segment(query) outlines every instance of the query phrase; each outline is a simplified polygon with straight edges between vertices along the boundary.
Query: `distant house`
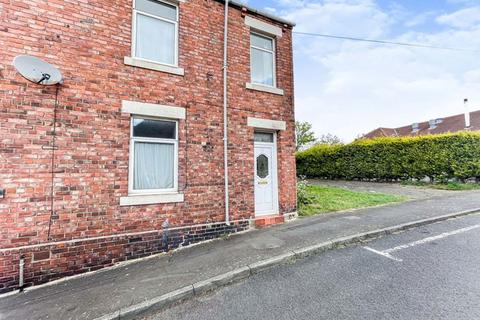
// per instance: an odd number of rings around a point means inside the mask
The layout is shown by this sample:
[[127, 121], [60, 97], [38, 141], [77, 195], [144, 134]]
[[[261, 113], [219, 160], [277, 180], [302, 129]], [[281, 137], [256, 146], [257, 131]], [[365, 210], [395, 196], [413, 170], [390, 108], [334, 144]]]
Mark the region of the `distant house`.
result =
[[[413, 136], [433, 134], [450, 133], [467, 130], [472, 131], [480, 131], [480, 110], [478, 110], [465, 115], [466, 114], [460, 114], [448, 117], [434, 119], [427, 121], [413, 124], [396, 128], [388, 128], [380, 127], [362, 136], [367, 139], [381, 137], [398, 137]], [[471, 121], [469, 126], [466, 121]]]

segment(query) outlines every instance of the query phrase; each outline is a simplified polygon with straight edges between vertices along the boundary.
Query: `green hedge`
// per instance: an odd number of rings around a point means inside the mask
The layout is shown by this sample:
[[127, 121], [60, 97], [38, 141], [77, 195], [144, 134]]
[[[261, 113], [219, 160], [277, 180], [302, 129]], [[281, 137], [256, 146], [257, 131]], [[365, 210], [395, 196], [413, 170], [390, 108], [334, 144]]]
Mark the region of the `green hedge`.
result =
[[453, 179], [462, 180], [480, 177], [480, 133], [464, 133], [397, 138], [379, 138], [367, 140], [359, 140], [347, 145], [318, 145], [296, 154], [298, 175], [313, 178], [386, 181], [422, 179], [428, 177], [432, 181], [443, 182]]

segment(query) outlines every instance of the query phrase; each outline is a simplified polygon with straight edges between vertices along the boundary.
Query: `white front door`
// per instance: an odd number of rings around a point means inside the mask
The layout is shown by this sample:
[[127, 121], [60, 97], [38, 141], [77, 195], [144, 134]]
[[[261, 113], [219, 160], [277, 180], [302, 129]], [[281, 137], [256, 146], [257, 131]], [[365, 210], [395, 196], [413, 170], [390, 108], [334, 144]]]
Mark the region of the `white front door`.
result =
[[254, 166], [255, 202], [255, 212], [256, 216], [278, 214], [278, 196], [277, 175], [276, 138], [274, 133], [259, 133], [255, 133], [255, 153]]

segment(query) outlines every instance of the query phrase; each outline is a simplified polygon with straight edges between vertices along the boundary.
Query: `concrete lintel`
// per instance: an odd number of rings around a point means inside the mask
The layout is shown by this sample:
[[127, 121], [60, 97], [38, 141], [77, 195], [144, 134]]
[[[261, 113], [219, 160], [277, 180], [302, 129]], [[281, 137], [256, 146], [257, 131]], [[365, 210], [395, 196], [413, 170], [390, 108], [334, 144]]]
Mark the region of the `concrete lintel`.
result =
[[284, 121], [257, 118], [249, 117], [248, 116], [247, 123], [248, 126], [262, 129], [275, 130], [286, 130], [286, 122]]
[[186, 119], [186, 113], [185, 108], [181, 107], [147, 103], [140, 102], [134, 101], [122, 100], [122, 112], [127, 113], [138, 115], [157, 117], [169, 118], [174, 119]]
[[281, 28], [276, 26], [254, 18], [247, 16], [245, 18], [245, 24], [250, 27], [254, 29], [273, 36], [278, 37], [282, 37], [283, 33]]

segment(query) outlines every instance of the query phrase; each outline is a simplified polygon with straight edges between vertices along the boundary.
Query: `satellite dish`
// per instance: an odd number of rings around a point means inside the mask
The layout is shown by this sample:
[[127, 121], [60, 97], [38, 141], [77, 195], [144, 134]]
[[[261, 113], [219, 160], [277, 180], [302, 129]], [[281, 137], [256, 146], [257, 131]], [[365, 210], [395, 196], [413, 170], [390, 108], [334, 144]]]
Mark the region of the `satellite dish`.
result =
[[14, 58], [13, 65], [22, 76], [28, 80], [35, 83], [43, 85], [54, 85], [62, 82], [62, 74], [57, 68], [50, 64], [38, 58], [31, 56], [25, 55], [21, 55]]

